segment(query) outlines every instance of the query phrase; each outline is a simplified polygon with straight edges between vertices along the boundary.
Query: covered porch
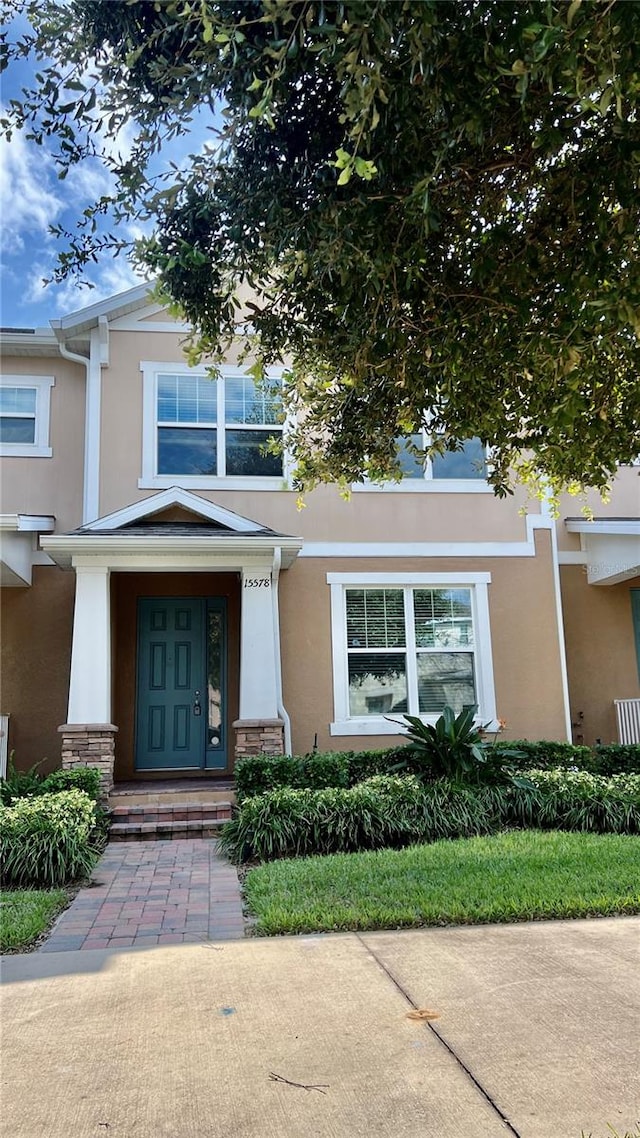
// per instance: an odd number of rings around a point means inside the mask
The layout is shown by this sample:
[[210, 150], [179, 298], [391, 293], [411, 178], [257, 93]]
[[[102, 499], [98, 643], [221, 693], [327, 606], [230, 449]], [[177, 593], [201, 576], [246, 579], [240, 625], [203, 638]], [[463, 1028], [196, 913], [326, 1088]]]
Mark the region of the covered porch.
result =
[[235, 758], [243, 754], [284, 752], [290, 748], [289, 720], [282, 698], [278, 597], [279, 574], [298, 556], [302, 539], [280, 534], [186, 491], [172, 488], [69, 533], [43, 539], [44, 548], [59, 565], [75, 570], [76, 585], [67, 722], [61, 726], [63, 767], [87, 764], [100, 766], [106, 795], [116, 782], [149, 781], [171, 778], [230, 779]]

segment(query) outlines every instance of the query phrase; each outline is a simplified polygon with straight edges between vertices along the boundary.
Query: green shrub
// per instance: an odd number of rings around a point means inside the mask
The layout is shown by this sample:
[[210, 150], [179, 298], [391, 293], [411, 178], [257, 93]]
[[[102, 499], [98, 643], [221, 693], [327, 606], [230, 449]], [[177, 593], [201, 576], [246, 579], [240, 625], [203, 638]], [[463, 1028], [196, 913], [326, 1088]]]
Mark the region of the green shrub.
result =
[[551, 829], [603, 833], [640, 834], [640, 774], [617, 775], [607, 778], [584, 771], [556, 770], [552, 771], [532, 770], [527, 772], [531, 788], [513, 788], [508, 814], [504, 819], [523, 828]]
[[289, 855], [300, 856], [310, 853], [323, 853], [386, 845], [396, 827], [406, 828], [406, 811], [414, 810], [420, 794], [418, 780], [378, 777], [351, 788], [300, 789], [285, 787], [245, 800], [233, 820], [224, 827], [221, 834], [222, 849], [235, 861], [253, 859], [268, 860]]
[[45, 776], [38, 774], [39, 763], [26, 772], [17, 771], [11, 762], [7, 777], [0, 785], [0, 800], [6, 805], [26, 796], [56, 793], [72, 789], [82, 790], [96, 803], [100, 797], [100, 772], [98, 768], [84, 766], [67, 770], [59, 769]]
[[348, 755], [340, 752], [327, 752], [310, 754], [299, 758], [298, 777], [297, 786], [311, 789], [338, 788], [346, 788], [349, 784], [349, 770]]
[[321, 752], [298, 756], [246, 756], [239, 759], [234, 768], [237, 802], [241, 802], [248, 797], [280, 788], [315, 789], [352, 786], [376, 775], [387, 775], [393, 772], [405, 748], [394, 748], [389, 750], [356, 752]]
[[84, 766], [66, 770], [56, 770], [44, 778], [37, 791], [38, 794], [58, 793], [62, 791], [74, 789], [84, 791], [92, 801], [97, 802], [100, 797], [100, 785], [101, 773], [98, 768]]
[[234, 769], [236, 796], [238, 803], [249, 797], [262, 794], [272, 789], [283, 786], [291, 786], [296, 784], [298, 765], [298, 757], [283, 755], [244, 756], [237, 760]]
[[419, 718], [409, 715], [403, 717], [408, 725], [407, 736], [409, 741], [395, 769], [417, 774], [423, 781], [431, 782], [442, 779], [449, 779], [460, 785], [504, 785], [519, 781], [512, 760], [522, 758], [521, 753], [505, 747], [495, 751], [483, 737], [483, 729], [475, 724], [476, 705], [465, 708], [456, 716], [452, 707], [446, 706], [434, 724], [423, 723]]
[[408, 748], [404, 746], [388, 749], [347, 753], [349, 776], [349, 785], [353, 785], [377, 775], [386, 775], [397, 772], [398, 765], [407, 757]]
[[475, 725], [476, 705], [462, 709], [457, 716], [451, 706], [446, 706], [434, 724], [424, 723], [416, 716], [404, 715], [408, 740], [408, 762], [417, 767], [416, 772], [428, 779], [452, 779], [457, 782], [478, 781], [480, 771], [485, 759], [485, 749], [480, 728]]
[[376, 776], [349, 788], [301, 789], [286, 787], [245, 799], [231, 822], [222, 829], [221, 840], [224, 850], [233, 861], [260, 860], [388, 847], [494, 833], [509, 827], [628, 834], [640, 834], [640, 775], [617, 775], [609, 779], [581, 771], [529, 771], [526, 783], [473, 786], [442, 779], [427, 784], [414, 776]]
[[610, 744], [608, 745], [598, 745], [593, 751], [593, 772], [607, 776], [625, 773], [640, 773], [640, 744]]
[[520, 771], [526, 771], [532, 768], [540, 770], [576, 767], [581, 770], [595, 770], [594, 752], [588, 747], [576, 745], [566, 742], [517, 740], [515, 741], [498, 741], [488, 745], [489, 753], [507, 753], [509, 766]]
[[244, 800], [233, 820], [224, 827], [221, 834], [222, 848], [234, 861], [265, 860], [288, 856], [301, 856], [405, 845], [414, 842], [489, 833], [498, 828], [507, 809], [506, 793], [503, 788], [464, 789], [443, 780], [427, 786], [414, 776], [375, 776], [350, 788], [331, 788], [319, 790], [283, 788]]
[[22, 798], [10, 806], [0, 805], [0, 858], [4, 882], [7, 886], [22, 887], [48, 887], [59, 886], [89, 873], [95, 861], [95, 855], [90, 846], [90, 840], [95, 818], [95, 805], [84, 792], [75, 789], [66, 791]]
[[12, 751], [9, 758], [6, 777], [0, 781], [0, 803], [8, 804], [14, 799], [36, 792], [42, 781], [42, 776], [38, 773], [38, 769], [45, 760], [41, 760], [26, 771], [19, 771], [15, 768], [14, 759], [14, 752]]

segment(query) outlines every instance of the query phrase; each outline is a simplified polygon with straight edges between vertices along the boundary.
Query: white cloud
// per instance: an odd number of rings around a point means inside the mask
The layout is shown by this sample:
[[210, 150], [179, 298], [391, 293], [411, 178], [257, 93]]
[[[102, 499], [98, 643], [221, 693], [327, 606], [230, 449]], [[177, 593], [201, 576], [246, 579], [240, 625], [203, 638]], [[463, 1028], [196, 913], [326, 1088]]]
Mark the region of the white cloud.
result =
[[35, 266], [27, 278], [24, 290], [24, 301], [28, 304], [46, 304], [49, 318], [69, 313], [131, 288], [145, 279], [136, 272], [123, 254], [117, 257], [105, 255], [98, 265], [84, 274], [84, 279], [91, 282], [94, 287], [90, 288], [71, 278], [60, 284], [44, 284], [44, 278], [50, 277], [53, 266], [53, 259], [49, 264], [41, 262]]
[[50, 156], [43, 148], [28, 143], [22, 134], [15, 133], [10, 143], [0, 137], [0, 197], [2, 204], [0, 215], [0, 231], [3, 247], [15, 250], [31, 243], [34, 237], [48, 236], [48, 227], [57, 219], [64, 208], [64, 202], [58, 188], [60, 184], [55, 175], [54, 165]]

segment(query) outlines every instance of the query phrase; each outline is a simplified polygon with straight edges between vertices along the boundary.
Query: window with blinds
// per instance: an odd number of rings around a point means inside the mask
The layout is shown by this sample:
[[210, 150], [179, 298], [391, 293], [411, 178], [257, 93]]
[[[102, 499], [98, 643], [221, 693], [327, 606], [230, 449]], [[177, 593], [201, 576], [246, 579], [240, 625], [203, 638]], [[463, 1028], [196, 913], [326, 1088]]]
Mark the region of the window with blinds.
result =
[[22, 387], [3, 385], [0, 388], [0, 442], [7, 443], [34, 444], [36, 436], [36, 421], [37, 389], [33, 387]]
[[457, 712], [477, 702], [474, 623], [471, 588], [349, 588], [345, 591], [347, 653], [348, 705], [350, 715], [356, 717], [408, 712], [415, 714], [439, 715], [447, 704]]
[[283, 477], [283, 454], [271, 451], [272, 442], [280, 440], [282, 432], [282, 403], [279, 384], [258, 385], [248, 376], [225, 376], [214, 380], [199, 373], [158, 373], [156, 401], [157, 439], [157, 475]]
[[49, 435], [51, 391], [55, 384], [54, 376], [36, 375], [5, 375], [0, 378], [0, 455], [23, 457], [52, 457]]

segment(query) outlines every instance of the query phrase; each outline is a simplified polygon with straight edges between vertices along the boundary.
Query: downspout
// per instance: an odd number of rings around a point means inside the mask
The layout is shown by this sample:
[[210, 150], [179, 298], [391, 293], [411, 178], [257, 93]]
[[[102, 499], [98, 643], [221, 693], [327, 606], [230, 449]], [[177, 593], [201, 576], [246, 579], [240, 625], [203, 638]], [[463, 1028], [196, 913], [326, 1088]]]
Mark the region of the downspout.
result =
[[540, 513], [548, 522], [551, 536], [552, 563], [559, 651], [561, 671], [561, 682], [564, 711], [566, 737], [569, 742], [573, 740], [569, 690], [568, 683], [568, 673], [566, 653], [564, 620], [559, 565], [556, 521], [553, 515], [548, 497], [542, 498]]
[[272, 568], [272, 604], [275, 654], [275, 678], [278, 714], [284, 724], [284, 742], [285, 754], [292, 754], [291, 727], [291, 721], [283, 703], [280, 629], [279, 608], [279, 578], [281, 566], [281, 547], [275, 547]]
[[99, 515], [100, 428], [101, 376], [100, 344], [98, 338], [91, 334], [90, 355], [87, 357], [71, 351], [63, 342], [59, 343], [60, 354], [67, 360], [84, 365], [86, 374], [85, 403], [85, 429], [83, 475], [83, 525], [95, 520]]

